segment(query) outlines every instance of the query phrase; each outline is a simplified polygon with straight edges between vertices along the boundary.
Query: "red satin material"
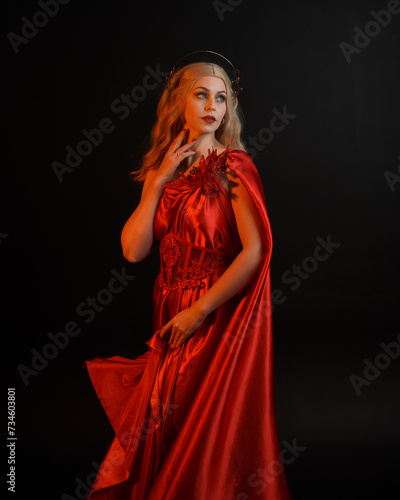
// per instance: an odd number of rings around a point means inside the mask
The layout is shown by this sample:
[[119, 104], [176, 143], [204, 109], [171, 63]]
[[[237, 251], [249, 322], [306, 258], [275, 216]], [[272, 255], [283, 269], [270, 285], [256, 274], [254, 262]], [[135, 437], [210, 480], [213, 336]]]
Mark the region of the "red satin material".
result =
[[[289, 500], [290, 496], [280, 456], [280, 449], [275, 420], [272, 334], [270, 302], [270, 263], [272, 240], [261, 181], [250, 156], [244, 152], [228, 148], [218, 156], [213, 150], [191, 177], [182, 177], [166, 185], [156, 213], [154, 228], [155, 238], [161, 241], [161, 270], [154, 287], [154, 335], [147, 341], [148, 351], [134, 360], [117, 357], [103, 359], [97, 358], [86, 363], [94, 386], [117, 435], [102, 464], [89, 498], [93, 500]], [[241, 245], [228, 192], [211, 170], [219, 166], [223, 170], [226, 166], [240, 178], [253, 199], [264, 229], [263, 236], [268, 254], [257, 275], [244, 290], [208, 316], [198, 330], [178, 349], [173, 350], [158, 334], [163, 325], [181, 310], [187, 308], [211, 286], [241, 249]]]

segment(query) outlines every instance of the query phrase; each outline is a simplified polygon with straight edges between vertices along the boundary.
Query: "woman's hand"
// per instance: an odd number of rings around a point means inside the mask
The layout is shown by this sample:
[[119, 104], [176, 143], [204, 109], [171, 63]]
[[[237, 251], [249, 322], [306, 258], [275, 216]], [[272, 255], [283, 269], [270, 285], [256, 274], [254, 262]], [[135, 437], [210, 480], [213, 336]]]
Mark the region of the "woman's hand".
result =
[[158, 181], [163, 184], [169, 182], [172, 178], [176, 170], [182, 161], [191, 156], [195, 155], [197, 151], [193, 149], [196, 144], [196, 140], [194, 138], [192, 142], [182, 145], [187, 129], [183, 129], [173, 142], [165, 154], [161, 164], [155, 175]]
[[170, 344], [172, 348], [176, 348], [183, 344], [185, 340], [195, 332], [204, 320], [205, 315], [194, 305], [180, 312], [171, 319], [162, 329], [159, 334], [160, 338], [165, 339], [169, 337], [168, 343]]

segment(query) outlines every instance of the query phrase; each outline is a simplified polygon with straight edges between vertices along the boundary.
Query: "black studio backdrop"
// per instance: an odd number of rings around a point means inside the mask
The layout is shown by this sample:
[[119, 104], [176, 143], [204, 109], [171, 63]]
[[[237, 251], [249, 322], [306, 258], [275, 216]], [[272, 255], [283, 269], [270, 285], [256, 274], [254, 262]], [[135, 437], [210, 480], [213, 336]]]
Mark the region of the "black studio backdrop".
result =
[[[245, 118], [243, 136], [263, 181], [273, 232], [272, 284], [275, 305], [274, 314], [277, 419], [292, 499], [388, 499], [397, 482], [399, 434], [399, 246], [400, 145], [399, 136], [399, 65], [400, 3], [396, 1], [269, 1], [235, 0], [196, 2], [91, 2], [43, 0], [7, 3], [2, 25], [3, 41], [3, 158], [1, 176], [2, 215], [0, 229], [3, 355], [7, 366], [2, 398], [16, 401], [14, 423], [4, 429], [3, 450], [9, 476], [3, 475], [3, 489], [10, 498], [83, 499], [114, 435], [82, 365], [86, 359], [116, 355], [134, 358], [146, 350], [145, 342], [152, 334], [152, 288], [158, 265], [157, 249], [142, 263], [130, 264], [123, 259], [119, 241], [121, 228], [139, 201], [140, 187], [130, 181], [128, 173], [137, 168], [153, 123], [164, 76], [184, 53], [205, 48], [223, 53], [240, 69], [243, 91], [239, 98]], [[7, 480], [15, 480], [15, 494], [8, 491]], [[254, 488], [253, 500], [257, 500], [263, 481]]]

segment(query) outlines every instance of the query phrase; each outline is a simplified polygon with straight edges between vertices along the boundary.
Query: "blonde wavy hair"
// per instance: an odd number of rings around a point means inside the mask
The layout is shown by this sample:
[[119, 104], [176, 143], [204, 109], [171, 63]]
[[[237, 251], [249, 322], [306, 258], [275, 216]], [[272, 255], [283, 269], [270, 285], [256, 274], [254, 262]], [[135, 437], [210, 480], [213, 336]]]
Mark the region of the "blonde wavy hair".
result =
[[220, 78], [224, 81], [227, 90], [226, 109], [225, 119], [216, 132], [215, 136], [217, 141], [231, 148], [246, 151], [240, 139], [242, 124], [239, 116], [240, 112], [237, 96], [233, 93], [230, 79], [224, 69], [216, 64], [200, 62], [187, 65], [172, 74], [161, 96], [157, 110], [157, 119], [151, 131], [151, 142], [149, 150], [143, 157], [141, 168], [129, 174], [136, 182], [143, 183], [149, 169], [155, 169], [159, 167], [168, 148], [184, 126], [184, 116], [187, 98], [197, 80], [205, 76], [214, 76]]

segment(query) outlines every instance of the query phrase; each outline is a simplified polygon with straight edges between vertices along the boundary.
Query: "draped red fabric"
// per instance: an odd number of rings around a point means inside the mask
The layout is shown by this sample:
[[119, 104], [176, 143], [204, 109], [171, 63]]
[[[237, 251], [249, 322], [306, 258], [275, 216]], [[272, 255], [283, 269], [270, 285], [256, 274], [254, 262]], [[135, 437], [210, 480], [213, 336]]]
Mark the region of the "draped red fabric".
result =
[[[270, 275], [272, 240], [262, 185], [257, 169], [247, 153], [228, 148], [218, 156], [213, 150], [188, 177], [183, 176], [165, 185], [154, 222], [154, 236], [160, 243], [160, 271], [154, 287], [153, 335], [146, 343], [149, 350], [134, 360], [115, 357], [104, 359], [97, 358], [86, 363], [92, 382], [114, 429], [116, 436], [101, 466], [89, 497], [93, 500], [289, 500], [290, 496], [281, 459], [275, 417]], [[268, 253], [254, 279], [238, 294], [207, 317], [198, 330], [177, 349], [170, 348], [167, 342], [159, 337], [159, 331], [175, 314], [191, 305], [212, 286], [240, 251], [241, 246], [229, 194], [217, 175], [226, 169], [239, 177], [252, 198], [263, 228], [262, 236]]]

